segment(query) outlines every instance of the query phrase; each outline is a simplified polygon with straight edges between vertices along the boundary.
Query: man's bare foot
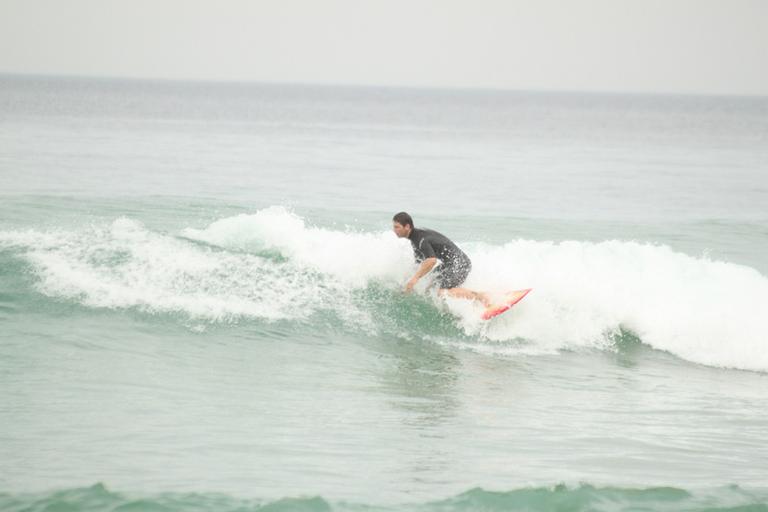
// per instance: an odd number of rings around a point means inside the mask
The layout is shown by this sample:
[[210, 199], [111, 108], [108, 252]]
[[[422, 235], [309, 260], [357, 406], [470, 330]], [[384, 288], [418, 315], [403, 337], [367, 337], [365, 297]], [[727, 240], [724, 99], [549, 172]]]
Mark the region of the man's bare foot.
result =
[[486, 308], [491, 307], [492, 303], [492, 301], [490, 297], [487, 293], [483, 292], [477, 292], [478, 299]]

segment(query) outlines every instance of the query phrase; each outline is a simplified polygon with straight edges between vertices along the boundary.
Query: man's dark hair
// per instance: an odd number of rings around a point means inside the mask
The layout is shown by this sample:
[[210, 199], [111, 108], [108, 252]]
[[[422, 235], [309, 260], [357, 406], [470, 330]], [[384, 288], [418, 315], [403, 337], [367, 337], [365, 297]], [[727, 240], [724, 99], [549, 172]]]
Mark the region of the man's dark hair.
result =
[[410, 225], [413, 230], [414, 226], [412, 218], [408, 213], [404, 212], [400, 212], [395, 215], [392, 220], [398, 223], [403, 226]]

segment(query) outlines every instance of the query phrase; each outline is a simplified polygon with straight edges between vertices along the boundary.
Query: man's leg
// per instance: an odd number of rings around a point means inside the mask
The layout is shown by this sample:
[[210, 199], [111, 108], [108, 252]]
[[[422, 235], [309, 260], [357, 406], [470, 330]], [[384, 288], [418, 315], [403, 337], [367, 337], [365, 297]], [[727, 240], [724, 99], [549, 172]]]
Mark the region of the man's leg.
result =
[[491, 301], [487, 293], [482, 292], [478, 292], [465, 288], [456, 287], [451, 289], [442, 288], [438, 290], [438, 294], [441, 296], [445, 294], [455, 298], [474, 300], [478, 300], [486, 307], [491, 306]]

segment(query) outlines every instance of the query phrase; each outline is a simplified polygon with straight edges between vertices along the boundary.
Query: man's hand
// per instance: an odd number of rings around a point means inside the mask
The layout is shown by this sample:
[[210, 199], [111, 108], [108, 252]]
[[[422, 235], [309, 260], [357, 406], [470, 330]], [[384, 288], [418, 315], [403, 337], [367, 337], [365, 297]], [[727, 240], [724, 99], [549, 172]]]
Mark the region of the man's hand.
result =
[[429, 272], [435, 265], [437, 261], [436, 257], [428, 258], [422, 262], [419, 268], [412, 278], [407, 282], [405, 289], [405, 293], [411, 293], [414, 287], [418, 280]]

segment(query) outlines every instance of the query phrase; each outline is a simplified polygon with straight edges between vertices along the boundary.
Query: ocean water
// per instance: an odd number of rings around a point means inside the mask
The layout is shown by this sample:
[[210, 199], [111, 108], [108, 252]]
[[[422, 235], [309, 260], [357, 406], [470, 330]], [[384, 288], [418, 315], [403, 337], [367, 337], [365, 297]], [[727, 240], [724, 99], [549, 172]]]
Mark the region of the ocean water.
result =
[[[468, 510], [768, 510], [768, 98], [660, 96], [128, 81], [0, 75], [0, 511], [147, 510], [463, 511]], [[401, 291], [415, 267], [409, 245], [391, 234], [391, 216], [401, 210], [455, 240], [474, 260], [467, 286], [496, 293], [530, 286], [534, 290], [507, 314], [483, 323], [477, 304], [436, 298], [426, 278], [411, 296]]]

